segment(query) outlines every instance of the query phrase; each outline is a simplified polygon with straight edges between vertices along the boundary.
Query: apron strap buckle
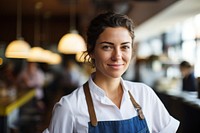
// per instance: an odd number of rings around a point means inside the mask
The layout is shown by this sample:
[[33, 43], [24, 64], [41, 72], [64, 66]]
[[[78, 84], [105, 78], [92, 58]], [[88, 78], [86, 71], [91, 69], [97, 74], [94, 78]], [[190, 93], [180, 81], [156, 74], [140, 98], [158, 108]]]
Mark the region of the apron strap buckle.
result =
[[138, 114], [138, 116], [141, 120], [145, 119], [144, 114], [143, 114], [141, 106], [137, 103], [131, 94], [130, 91], [128, 91], [130, 98], [131, 101]]

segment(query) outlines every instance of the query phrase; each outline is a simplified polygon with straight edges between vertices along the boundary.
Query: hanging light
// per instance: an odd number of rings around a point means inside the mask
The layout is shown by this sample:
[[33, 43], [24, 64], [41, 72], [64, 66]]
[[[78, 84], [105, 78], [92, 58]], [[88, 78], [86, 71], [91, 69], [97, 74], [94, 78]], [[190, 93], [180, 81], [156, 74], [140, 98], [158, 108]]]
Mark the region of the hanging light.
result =
[[53, 65], [60, 64], [62, 60], [62, 59], [60, 55], [56, 53], [52, 53], [51, 56], [51, 60], [48, 61], [48, 64]]
[[26, 41], [22, 40], [15, 40], [11, 42], [7, 47], [5, 52], [5, 56], [8, 58], [28, 58], [29, 50], [30, 52], [30, 47], [28, 43]]
[[40, 47], [32, 47], [30, 50], [29, 55], [27, 59], [29, 62], [42, 62], [43, 61], [42, 58], [44, 55], [43, 54], [43, 50], [45, 50]]
[[43, 50], [43, 56], [41, 57], [42, 61], [43, 62], [48, 63], [52, 58], [52, 56], [51, 56], [53, 52], [52, 52], [49, 50]]
[[18, 0], [17, 15], [17, 40], [12, 41], [10, 44], [9, 43], [5, 51], [5, 56], [8, 58], [27, 58], [29, 53], [30, 47], [30, 46], [26, 41], [25, 42], [21, 36], [21, 0]]
[[63, 36], [59, 42], [58, 49], [61, 53], [68, 54], [76, 54], [78, 52], [85, 51], [86, 49], [85, 42], [83, 38], [76, 32], [78, 31], [73, 30], [75, 31], [71, 31], [71, 33], [69, 33]]
[[40, 25], [39, 20], [40, 22], [39, 17], [40, 9], [42, 8], [42, 4], [44, 3], [40, 2], [37, 2], [35, 5], [35, 19], [34, 34], [34, 44], [35, 46], [31, 48], [28, 59], [26, 59], [30, 62], [43, 62], [43, 58], [41, 58], [45, 55], [43, 55], [44, 51], [45, 50], [41, 47], [35, 45], [39, 45], [40, 41]]
[[[76, 9], [71, 6], [73, 5], [70, 5], [70, 33], [67, 34], [63, 36], [60, 40], [58, 44], [58, 51], [65, 54], [76, 54], [78, 52], [85, 51], [86, 49], [86, 47], [84, 39], [79, 35], [77, 30], [73, 27], [76, 27], [72, 24], [74, 24], [74, 20], [73, 13], [72, 9]], [[72, 1], [71, 2], [72, 4]]]
[[52, 52], [52, 51], [44, 49], [40, 47], [32, 47], [29, 53], [29, 55], [27, 59], [30, 62], [36, 62], [47, 63], [53, 65], [55, 65], [61, 63], [61, 59], [60, 55], [57, 54]]

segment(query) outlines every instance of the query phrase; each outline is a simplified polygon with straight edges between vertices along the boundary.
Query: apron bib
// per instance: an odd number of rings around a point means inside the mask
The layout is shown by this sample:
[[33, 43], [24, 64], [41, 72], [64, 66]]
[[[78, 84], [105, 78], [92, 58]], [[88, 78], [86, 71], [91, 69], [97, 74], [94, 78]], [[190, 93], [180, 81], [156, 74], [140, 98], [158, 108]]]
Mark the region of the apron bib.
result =
[[138, 113], [138, 116], [136, 116], [130, 119], [125, 120], [113, 121], [98, 121], [97, 123], [97, 120], [92, 99], [89, 88], [88, 83], [87, 81], [84, 85], [84, 91], [86, 98], [86, 100], [90, 117], [90, 121], [88, 124], [88, 132], [91, 133], [149, 133], [149, 130], [140, 105], [136, 102], [130, 92], [129, 93], [131, 102]]

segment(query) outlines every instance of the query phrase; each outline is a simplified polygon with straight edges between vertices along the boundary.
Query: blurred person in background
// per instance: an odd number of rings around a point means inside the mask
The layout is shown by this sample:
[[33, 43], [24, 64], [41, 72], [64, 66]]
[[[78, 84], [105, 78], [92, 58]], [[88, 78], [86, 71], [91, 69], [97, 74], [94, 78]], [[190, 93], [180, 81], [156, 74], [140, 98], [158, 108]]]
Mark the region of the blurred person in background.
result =
[[13, 62], [8, 61], [6, 62], [2, 65], [0, 67], [0, 74], [1, 72], [0, 76], [0, 80], [4, 82], [6, 88], [9, 89], [16, 89], [14, 90], [18, 89], [16, 87], [16, 80], [17, 74], [14, 73], [14, 66]]
[[193, 67], [192, 66], [189, 62], [185, 61], [182, 61], [180, 64], [180, 69], [182, 76], [182, 90], [185, 91], [196, 91], [197, 89], [197, 84], [196, 79], [194, 75]]
[[45, 106], [45, 104], [43, 100], [44, 96], [44, 92], [43, 87], [45, 83], [45, 75], [43, 71], [39, 68], [38, 63], [34, 62], [28, 62], [24, 64], [24, 68], [23, 69], [17, 78], [17, 82], [19, 90], [20, 89], [35, 89], [36, 91], [36, 104], [39, 109], [44, 110]]
[[62, 74], [62, 78], [60, 80], [63, 91], [64, 89], [64, 95], [69, 94], [78, 87], [83, 84], [84, 81], [81, 79], [83, 76], [80, 66], [73, 60], [71, 59], [69, 60], [67, 60], [64, 66]]
[[[16, 82], [18, 74], [20, 73], [21, 69], [20, 65], [17, 64], [22, 61], [17, 60], [9, 59], [11, 60], [7, 60], [1, 65], [0, 66], [0, 100], [6, 101], [7, 103], [6, 99], [11, 101], [15, 100], [18, 92], [17, 86], [17, 82]], [[20, 110], [19, 108], [15, 108], [8, 116], [8, 120], [7, 122], [9, 129], [10, 127], [11, 133], [16, 133], [14, 132], [18, 133], [19, 131], [18, 127], [19, 119], [19, 114]], [[1, 88], [1, 85], [3, 85], [3, 88]], [[16, 65], [18, 65], [18, 66], [16, 68]]]

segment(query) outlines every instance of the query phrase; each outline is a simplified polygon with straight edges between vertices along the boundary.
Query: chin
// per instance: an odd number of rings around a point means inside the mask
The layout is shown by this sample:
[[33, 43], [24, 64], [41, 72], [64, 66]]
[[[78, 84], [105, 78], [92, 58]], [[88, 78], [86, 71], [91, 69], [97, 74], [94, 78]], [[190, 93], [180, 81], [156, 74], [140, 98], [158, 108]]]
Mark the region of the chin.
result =
[[120, 78], [121, 77], [123, 73], [111, 73], [109, 76], [109, 77], [114, 78]]

